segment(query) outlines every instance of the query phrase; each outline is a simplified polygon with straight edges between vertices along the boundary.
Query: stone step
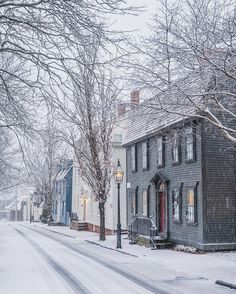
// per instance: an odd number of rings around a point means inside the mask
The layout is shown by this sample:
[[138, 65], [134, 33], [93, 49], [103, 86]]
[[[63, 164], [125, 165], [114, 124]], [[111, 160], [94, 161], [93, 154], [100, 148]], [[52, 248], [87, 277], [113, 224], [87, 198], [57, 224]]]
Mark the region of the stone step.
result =
[[157, 250], [158, 249], [168, 249], [172, 247], [172, 243], [168, 242], [163, 242], [159, 243], [156, 243]]
[[84, 231], [88, 230], [88, 223], [78, 223], [78, 230], [86, 230]]

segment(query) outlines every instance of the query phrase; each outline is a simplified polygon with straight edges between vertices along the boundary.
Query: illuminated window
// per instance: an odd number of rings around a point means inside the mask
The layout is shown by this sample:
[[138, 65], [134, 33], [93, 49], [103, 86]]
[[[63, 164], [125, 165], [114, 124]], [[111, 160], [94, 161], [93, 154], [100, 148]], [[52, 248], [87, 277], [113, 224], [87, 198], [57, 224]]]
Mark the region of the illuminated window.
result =
[[190, 223], [195, 223], [196, 221], [195, 217], [196, 215], [196, 201], [195, 197], [196, 197], [194, 188], [189, 188], [187, 191], [187, 196], [186, 213], [186, 221]]
[[180, 189], [177, 189], [177, 188], [172, 191], [172, 195], [173, 211], [173, 220], [178, 221], [182, 220], [181, 219], [181, 200]]

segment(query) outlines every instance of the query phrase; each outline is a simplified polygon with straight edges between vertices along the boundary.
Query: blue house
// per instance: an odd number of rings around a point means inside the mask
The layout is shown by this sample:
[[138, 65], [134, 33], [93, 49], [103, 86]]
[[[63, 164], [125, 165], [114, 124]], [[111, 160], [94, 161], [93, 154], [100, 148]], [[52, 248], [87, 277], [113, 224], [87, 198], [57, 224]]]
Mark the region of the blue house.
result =
[[71, 160], [67, 160], [57, 165], [57, 173], [56, 177], [54, 181], [53, 189], [52, 210], [53, 219], [56, 223], [68, 226], [69, 224], [69, 218], [71, 213], [72, 201], [72, 179], [73, 167], [72, 169], [73, 161]]

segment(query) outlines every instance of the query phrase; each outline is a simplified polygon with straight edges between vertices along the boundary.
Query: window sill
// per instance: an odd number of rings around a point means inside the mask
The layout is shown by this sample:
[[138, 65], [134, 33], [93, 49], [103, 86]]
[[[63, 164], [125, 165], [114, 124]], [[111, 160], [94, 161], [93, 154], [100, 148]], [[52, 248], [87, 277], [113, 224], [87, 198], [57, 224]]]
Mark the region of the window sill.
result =
[[141, 170], [146, 171], [150, 170], [148, 169], [150, 168], [144, 168]]
[[185, 162], [188, 163], [192, 163], [197, 161], [194, 159], [186, 159]]
[[172, 166], [175, 166], [180, 165], [180, 161], [174, 161], [176, 162], [172, 162]]
[[136, 173], [138, 171], [136, 170], [132, 170], [132, 173]]
[[198, 226], [198, 223], [194, 222], [187, 222], [189, 221], [186, 222], [187, 226], [194, 226], [194, 227]]
[[180, 221], [176, 220], [173, 219], [173, 224], [177, 224], [181, 225], [182, 223], [182, 221], [178, 220]]

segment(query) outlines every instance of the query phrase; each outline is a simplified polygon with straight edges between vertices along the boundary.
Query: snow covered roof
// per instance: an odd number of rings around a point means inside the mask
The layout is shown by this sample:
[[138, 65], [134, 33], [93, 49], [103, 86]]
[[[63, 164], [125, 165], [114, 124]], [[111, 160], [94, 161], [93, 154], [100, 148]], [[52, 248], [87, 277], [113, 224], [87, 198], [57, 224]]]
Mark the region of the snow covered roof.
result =
[[57, 175], [55, 180], [57, 181], [62, 180], [64, 179], [72, 167], [72, 164], [70, 167], [66, 169], [62, 169]]
[[130, 118], [127, 132], [123, 144], [125, 146], [140, 140], [141, 139], [147, 137], [156, 132], [159, 132], [167, 127], [190, 118], [196, 116], [198, 112], [198, 106], [202, 105], [203, 90], [199, 85], [201, 81], [199, 81], [199, 75], [188, 77], [162, 92], [158, 96], [148, 99], [137, 108], [130, 113]]
[[26, 201], [24, 200], [29, 199], [29, 196], [25, 195], [27, 196], [23, 195], [24, 196], [18, 196], [16, 200], [15, 198], [9, 205], [4, 208], [7, 210], [15, 210], [17, 206], [17, 210], [20, 210], [21, 209], [21, 205], [22, 201]]

